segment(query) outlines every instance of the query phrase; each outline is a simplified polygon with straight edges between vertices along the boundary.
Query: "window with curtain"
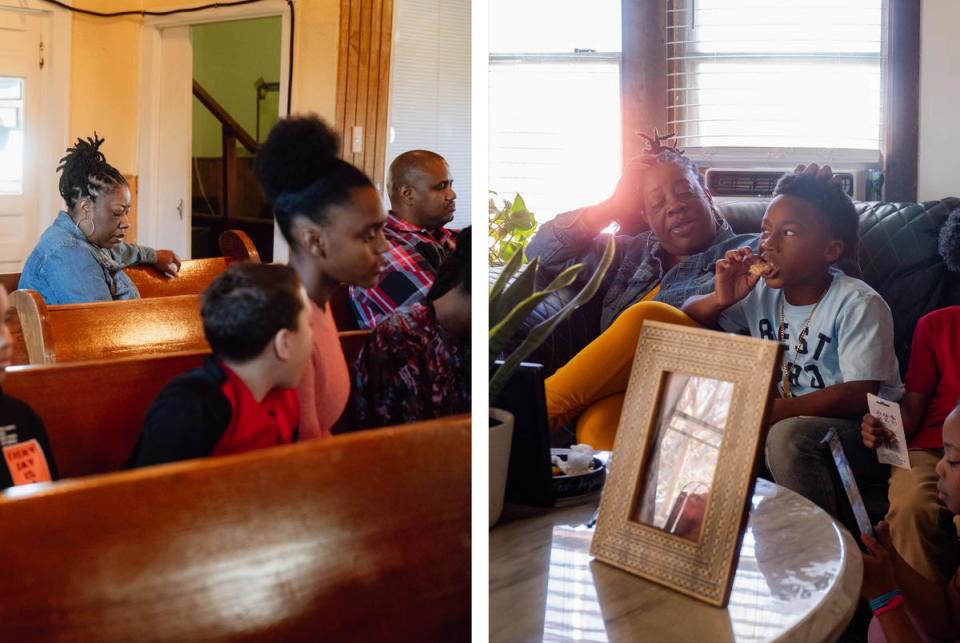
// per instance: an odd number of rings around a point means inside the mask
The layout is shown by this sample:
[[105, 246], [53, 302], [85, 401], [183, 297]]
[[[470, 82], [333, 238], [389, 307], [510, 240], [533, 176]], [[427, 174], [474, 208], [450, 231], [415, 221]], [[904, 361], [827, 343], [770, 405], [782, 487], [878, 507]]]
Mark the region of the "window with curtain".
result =
[[[885, 0], [666, 0], [667, 21], [668, 117], [670, 127], [693, 157], [710, 156], [711, 152], [734, 156], [738, 153], [757, 160], [811, 158], [810, 149], [841, 151], [825, 157], [870, 163], [879, 161], [883, 120], [883, 73]], [[765, 154], [758, 154], [756, 148], [765, 148]]]
[[612, 193], [621, 172], [620, 75], [621, 31], [620, 0], [489, 0], [489, 187], [509, 199], [519, 192], [540, 224], [563, 211], [602, 201]]

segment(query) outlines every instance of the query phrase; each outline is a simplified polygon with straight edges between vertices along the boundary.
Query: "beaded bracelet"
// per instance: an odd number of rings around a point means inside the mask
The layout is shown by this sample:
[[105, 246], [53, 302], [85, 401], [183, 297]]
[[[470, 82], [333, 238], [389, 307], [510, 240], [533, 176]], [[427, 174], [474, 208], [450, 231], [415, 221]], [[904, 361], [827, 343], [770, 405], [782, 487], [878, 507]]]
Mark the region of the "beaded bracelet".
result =
[[897, 595], [892, 598], [883, 606], [873, 610], [874, 615], [878, 616], [901, 605], [905, 602], [902, 595]]
[[869, 600], [869, 603], [872, 610], [875, 610], [885, 605], [893, 598], [902, 594], [901, 589], [897, 588], [884, 594]]

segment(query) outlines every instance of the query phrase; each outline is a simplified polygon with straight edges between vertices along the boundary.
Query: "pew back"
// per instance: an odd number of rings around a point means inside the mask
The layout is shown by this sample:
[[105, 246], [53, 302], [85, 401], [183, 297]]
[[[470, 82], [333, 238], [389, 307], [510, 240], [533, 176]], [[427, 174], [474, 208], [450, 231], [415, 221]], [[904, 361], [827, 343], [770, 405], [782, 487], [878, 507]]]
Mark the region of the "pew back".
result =
[[[136, 265], [125, 268], [124, 271], [136, 285], [142, 298], [147, 298], [201, 293], [229, 264], [235, 261], [251, 261], [257, 263], [261, 262], [259, 253], [249, 236], [241, 230], [227, 230], [220, 236], [219, 245], [223, 256], [215, 258], [184, 260], [176, 278], [167, 277], [151, 266]], [[0, 282], [10, 294], [17, 289], [21, 273], [1, 273]]]
[[109, 362], [82, 362], [46, 366], [9, 368], [3, 384], [4, 393], [27, 402], [44, 421], [61, 478], [116, 471], [128, 460], [141, 432], [147, 409], [165, 385], [178, 374], [200, 365], [206, 352], [192, 352], [141, 358], [116, 359]]
[[209, 350], [203, 331], [200, 313], [200, 295], [191, 295], [135, 300], [46, 306], [36, 291], [20, 290], [10, 294], [10, 303], [16, 309], [29, 364], [48, 364], [89, 360], [103, 360], [140, 355]]
[[[61, 478], [68, 478], [117, 471], [129, 458], [140, 434], [148, 408], [165, 385], [177, 375], [198, 366], [209, 353], [204, 350], [180, 353], [136, 356], [105, 361], [88, 361], [39, 366], [17, 366], [9, 368], [3, 385], [5, 393], [26, 401], [44, 420]], [[354, 361], [369, 331], [354, 331], [340, 334], [341, 346], [350, 364]]]
[[470, 633], [470, 429], [468, 416], [354, 434], [325, 441], [280, 447], [238, 456], [192, 461], [55, 485], [35, 496], [0, 501], [0, 567], [13, 582], [0, 605], [0, 623], [10, 640], [50, 641], [127, 640], [309, 641], [468, 640]]

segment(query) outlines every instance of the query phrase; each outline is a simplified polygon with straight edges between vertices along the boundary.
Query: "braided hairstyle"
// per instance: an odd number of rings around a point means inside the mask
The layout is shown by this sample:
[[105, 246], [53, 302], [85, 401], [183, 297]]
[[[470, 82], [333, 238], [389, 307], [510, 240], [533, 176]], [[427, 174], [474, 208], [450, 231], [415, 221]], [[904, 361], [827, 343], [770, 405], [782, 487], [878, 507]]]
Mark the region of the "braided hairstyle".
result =
[[339, 135], [316, 115], [285, 117], [277, 122], [258, 151], [254, 160], [255, 175], [272, 207], [280, 230], [291, 248], [297, 249], [292, 234], [292, 222], [298, 216], [303, 216], [320, 225], [327, 223], [327, 209], [331, 206], [344, 205], [351, 202], [353, 189], [374, 187], [372, 182], [362, 171], [338, 157]]
[[99, 148], [105, 142], [95, 132], [93, 138], [78, 138], [74, 146], [66, 150], [67, 154], [61, 159], [56, 171], [61, 172], [59, 183], [59, 191], [67, 206], [68, 210], [72, 210], [83, 197], [88, 197], [95, 201], [100, 195], [115, 191], [118, 187], [127, 185], [127, 181], [119, 171], [108, 163]]
[[[648, 135], [642, 132], [635, 133], [647, 142], [646, 149], [632, 162], [638, 162], [648, 167], [664, 164], [675, 164], [696, 178], [697, 182], [706, 194], [706, 187], [704, 178], [700, 173], [696, 164], [689, 158], [685, 156], [684, 150], [680, 149], [676, 140], [669, 144], [670, 139], [675, 139], [675, 134], [671, 133], [661, 136], [657, 128], [654, 128], [653, 135]], [[710, 207], [718, 227], [723, 227], [725, 220], [712, 204]]]
[[675, 137], [675, 133], [671, 133], [661, 136], [656, 128], [652, 136], [640, 132], [636, 134], [647, 141], [647, 147], [636, 160], [648, 166], [670, 163], [678, 165], [696, 176], [701, 187], [706, 187], [695, 163], [685, 156], [684, 150], [679, 148], [675, 139], [672, 144], [666, 142]]

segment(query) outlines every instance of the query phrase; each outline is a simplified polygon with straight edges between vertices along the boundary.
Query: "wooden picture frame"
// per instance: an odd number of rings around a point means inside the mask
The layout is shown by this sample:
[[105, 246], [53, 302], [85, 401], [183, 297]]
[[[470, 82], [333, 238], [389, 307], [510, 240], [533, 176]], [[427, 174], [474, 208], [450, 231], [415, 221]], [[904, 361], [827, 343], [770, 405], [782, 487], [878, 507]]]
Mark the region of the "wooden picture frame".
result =
[[602, 561], [721, 608], [729, 598], [759, 460], [766, 433], [766, 420], [783, 349], [779, 342], [646, 321], [640, 335], [590, 553]]

